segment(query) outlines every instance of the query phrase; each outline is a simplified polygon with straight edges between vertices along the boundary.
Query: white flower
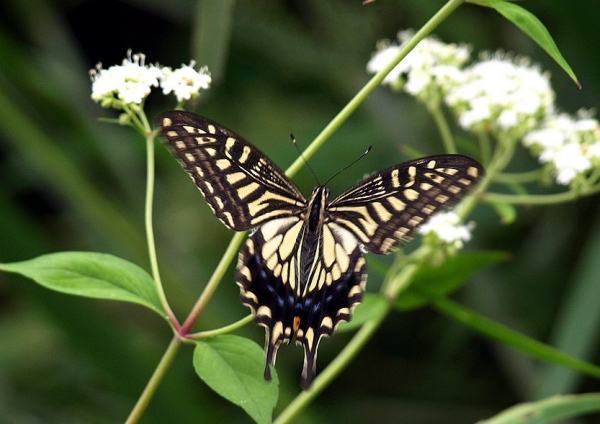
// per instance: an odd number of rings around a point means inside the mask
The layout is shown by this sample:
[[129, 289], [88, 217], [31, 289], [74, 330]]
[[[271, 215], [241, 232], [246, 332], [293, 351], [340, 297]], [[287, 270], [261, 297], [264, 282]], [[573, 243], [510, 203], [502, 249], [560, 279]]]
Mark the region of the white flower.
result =
[[[422, 40], [386, 77], [383, 82], [397, 89], [403, 89], [410, 94], [426, 101], [436, 101], [440, 96], [456, 79], [461, 67], [469, 58], [470, 50], [466, 45], [446, 44], [431, 37]], [[376, 51], [367, 65], [367, 72], [376, 73], [389, 64], [398, 55], [403, 45], [413, 37], [412, 31], [403, 31], [398, 34], [399, 45], [384, 41], [378, 43]]]
[[462, 127], [469, 130], [487, 129], [498, 132], [512, 131], [514, 135], [518, 137], [535, 127], [544, 116], [553, 110], [554, 94], [550, 85], [548, 76], [522, 59], [516, 61], [505, 58], [499, 53], [462, 70], [450, 88], [444, 100], [454, 110]]
[[161, 82], [160, 84], [165, 95], [172, 92], [176, 97], [179, 102], [186, 101], [197, 95], [201, 89], [208, 89], [212, 81], [210, 73], [205, 65], [198, 70], [195, 69], [195, 62], [191, 61], [189, 65], [183, 65], [174, 71], [168, 67], [164, 67], [162, 70]]
[[471, 232], [473, 225], [465, 225], [460, 223], [460, 217], [454, 212], [441, 212], [435, 215], [426, 223], [420, 227], [419, 232], [424, 235], [431, 234], [435, 234], [438, 239], [457, 248], [461, 248], [463, 244], [471, 239]]
[[100, 63], [95, 70], [90, 71], [92, 82], [92, 99], [104, 106], [110, 106], [114, 105], [114, 100], [118, 99], [127, 104], [133, 104], [140, 105], [150, 92], [152, 87], [158, 86], [158, 80], [161, 74], [160, 70], [155, 65], [145, 65], [145, 56], [140, 53], [132, 55], [129, 50], [126, 58], [124, 59], [121, 65], [113, 65], [107, 69], [103, 69]]
[[567, 185], [574, 179], [576, 175], [585, 171], [591, 168], [591, 162], [586, 156], [582, 145], [578, 143], [567, 143], [557, 150], [551, 158], [552, 163], [556, 169], [556, 179], [559, 184]]
[[590, 116], [590, 112], [580, 110], [578, 119], [563, 113], [549, 116], [544, 122], [541, 128], [527, 134], [523, 140], [523, 144], [531, 149], [539, 158], [540, 162], [550, 164], [556, 177], [557, 184], [568, 185], [578, 176], [585, 173], [596, 166], [600, 168], [600, 124]]

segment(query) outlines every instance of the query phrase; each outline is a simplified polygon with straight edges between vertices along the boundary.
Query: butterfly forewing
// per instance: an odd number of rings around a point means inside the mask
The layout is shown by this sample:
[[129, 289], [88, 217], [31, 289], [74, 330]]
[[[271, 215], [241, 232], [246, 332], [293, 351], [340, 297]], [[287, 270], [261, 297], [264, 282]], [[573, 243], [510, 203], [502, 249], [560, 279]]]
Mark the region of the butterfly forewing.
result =
[[400, 242], [408, 240], [417, 228], [424, 223], [440, 208], [454, 206], [483, 175], [483, 169], [477, 161], [462, 155], [443, 155], [429, 157], [404, 163], [379, 172], [363, 180], [331, 202], [328, 209], [332, 220], [352, 232], [369, 251], [380, 254], [386, 254], [393, 250]]
[[188, 112], [174, 111], [161, 114], [158, 118], [162, 134], [166, 139], [171, 150], [200, 190], [215, 214], [228, 228], [240, 231], [251, 229], [270, 219], [278, 217], [292, 215], [305, 206], [305, 199], [295, 185], [286, 177], [280, 169], [255, 147], [233, 132], [210, 120]]

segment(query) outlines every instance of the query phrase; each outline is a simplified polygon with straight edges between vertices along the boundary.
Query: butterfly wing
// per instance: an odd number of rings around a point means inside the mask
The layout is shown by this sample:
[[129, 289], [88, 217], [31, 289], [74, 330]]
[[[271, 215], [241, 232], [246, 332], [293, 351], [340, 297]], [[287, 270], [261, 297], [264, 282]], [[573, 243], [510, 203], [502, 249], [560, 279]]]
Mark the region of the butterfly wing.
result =
[[157, 119], [158, 123], [171, 151], [195, 183], [219, 220], [229, 228], [238, 231], [249, 230], [271, 219], [293, 215], [306, 206], [306, 202], [300, 191], [268, 157], [237, 134], [210, 120], [192, 113], [180, 111], [162, 113]]
[[476, 161], [464, 155], [438, 155], [407, 162], [379, 172], [363, 180], [331, 202], [328, 209], [332, 220], [344, 228], [352, 232], [369, 251], [379, 254], [389, 254], [402, 240], [408, 240], [418, 226], [424, 223], [440, 208], [452, 206], [467, 194], [484, 173], [482, 166]]
[[250, 308], [258, 324], [265, 327], [267, 360], [264, 377], [270, 379], [270, 366], [274, 365], [278, 347], [294, 339], [304, 347], [304, 365], [301, 382], [303, 388], [309, 387], [315, 375], [318, 345], [322, 337], [332, 334], [338, 323], [350, 319], [353, 307], [361, 301], [366, 282], [366, 263], [358, 247], [359, 243], [351, 233], [333, 223], [323, 223], [315, 233], [309, 231], [305, 220], [300, 217], [288, 217], [271, 221], [260, 227], [246, 242], [240, 254], [235, 282], [240, 286], [242, 302]]

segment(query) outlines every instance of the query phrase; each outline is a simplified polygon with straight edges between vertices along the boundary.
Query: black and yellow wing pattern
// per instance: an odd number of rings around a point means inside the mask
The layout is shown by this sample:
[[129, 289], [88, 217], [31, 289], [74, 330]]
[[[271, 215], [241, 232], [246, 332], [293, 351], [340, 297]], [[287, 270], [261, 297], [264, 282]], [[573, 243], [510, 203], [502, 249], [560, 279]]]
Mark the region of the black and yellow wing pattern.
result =
[[306, 201], [300, 191], [268, 157], [235, 133], [210, 120], [188, 112], [174, 111], [161, 114], [157, 119], [161, 128], [161, 133], [165, 138], [171, 151], [194, 182], [219, 220], [229, 228], [238, 231], [244, 231], [258, 226], [269, 219], [294, 214], [306, 206]]
[[367, 278], [364, 250], [383, 255], [389, 253], [401, 242], [406, 240], [440, 208], [453, 205], [465, 195], [483, 175], [483, 168], [473, 159], [460, 155], [439, 155], [408, 162], [373, 174], [330, 202], [327, 187], [316, 187], [308, 201], [278, 167], [256, 148], [235, 133], [208, 119], [186, 112], [175, 111], [159, 115], [158, 122], [171, 150], [198, 187], [216, 215], [227, 227], [239, 231], [252, 230], [240, 252], [236, 272], [236, 281], [240, 288], [242, 302], [249, 307], [258, 324], [264, 327], [266, 357], [265, 378], [270, 379], [270, 366], [274, 365], [278, 349], [283, 344], [294, 341], [304, 347], [304, 364], [301, 381], [302, 388], [309, 387], [316, 373], [317, 350], [322, 337], [331, 335], [340, 322], [350, 320], [353, 309], [362, 300]]
[[330, 203], [328, 209], [333, 220], [353, 233], [368, 251], [379, 254], [389, 254], [400, 242], [409, 240], [414, 231], [442, 207], [447, 208], [455, 205], [483, 175], [483, 169], [477, 161], [462, 155], [437, 155], [407, 162], [376, 173], [360, 182], [339, 196]]

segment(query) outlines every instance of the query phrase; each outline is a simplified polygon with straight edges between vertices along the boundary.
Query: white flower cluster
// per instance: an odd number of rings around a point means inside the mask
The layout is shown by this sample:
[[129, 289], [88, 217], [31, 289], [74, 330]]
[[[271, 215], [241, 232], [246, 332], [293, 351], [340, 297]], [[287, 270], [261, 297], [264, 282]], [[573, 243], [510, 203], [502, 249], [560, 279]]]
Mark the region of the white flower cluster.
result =
[[471, 231], [474, 225], [470, 224], [466, 225], [462, 224], [459, 216], [454, 212], [450, 211], [448, 212], [441, 212], [434, 215], [430, 220], [420, 227], [419, 232], [424, 235], [433, 234], [441, 241], [450, 246], [459, 249], [463, 247], [464, 243], [471, 239]]
[[569, 185], [580, 176], [584, 178], [586, 173], [594, 167], [600, 168], [600, 123], [595, 119], [591, 117], [591, 113], [584, 111], [580, 111], [578, 117], [574, 118], [564, 113], [549, 116], [540, 128], [527, 134], [523, 140], [524, 145], [531, 148], [534, 154], [538, 155], [541, 162], [549, 164], [556, 178], [557, 183], [564, 185]]
[[[425, 102], [438, 102], [442, 96], [454, 83], [460, 71], [460, 67], [470, 58], [470, 48], [464, 45], [446, 44], [434, 38], [430, 37], [422, 40], [384, 79], [384, 84], [388, 84], [395, 89], [401, 89]], [[399, 45], [385, 40], [378, 43], [377, 50], [370, 60], [367, 65], [367, 72], [376, 73], [385, 67], [397, 56], [401, 49], [413, 36], [413, 32], [409, 30], [398, 32]]]
[[[453, 113], [462, 128], [477, 133], [490, 133], [500, 142], [521, 140], [554, 175], [558, 184], [571, 185], [581, 182], [595, 183], [600, 174], [600, 123], [588, 113], [581, 113], [576, 117], [556, 113], [555, 94], [551, 86], [549, 75], [530, 63], [526, 58], [516, 58], [502, 52], [484, 54], [477, 62], [463, 67], [470, 56], [470, 47], [463, 45], [445, 44], [434, 38], [425, 38], [384, 78], [384, 83], [395, 89], [400, 89], [429, 105], [436, 105], [443, 100]], [[412, 31], [399, 32], [400, 45], [381, 40], [378, 44], [377, 49], [367, 65], [367, 72], [374, 73], [385, 68], [398, 54], [403, 46], [412, 36]]]
[[514, 137], [520, 137], [537, 126], [544, 117], [553, 110], [554, 94], [549, 81], [549, 76], [523, 59], [511, 60], [498, 53], [496, 55], [463, 69], [445, 98], [446, 102], [458, 117], [458, 121], [462, 128], [474, 131], [490, 131], [496, 134], [510, 133]]
[[189, 65], [185, 65], [175, 70], [155, 64], [145, 64], [145, 55], [138, 53], [132, 55], [130, 50], [121, 65], [114, 65], [104, 69], [100, 63], [90, 73], [92, 84], [92, 99], [104, 107], [122, 108], [122, 104], [131, 105], [140, 105], [150, 93], [152, 88], [160, 86], [164, 94], [174, 93], [179, 103], [188, 100], [198, 95], [201, 89], [208, 89], [211, 82], [211, 77], [207, 68], [203, 67], [196, 71], [193, 60]]
[[175, 70], [165, 66], [162, 70], [161, 86], [165, 95], [173, 92], [179, 102], [189, 100], [202, 89], [208, 89], [212, 81], [211, 76], [206, 65], [198, 70], [195, 69], [195, 62], [191, 61], [189, 65], [183, 65], [179, 68]]

